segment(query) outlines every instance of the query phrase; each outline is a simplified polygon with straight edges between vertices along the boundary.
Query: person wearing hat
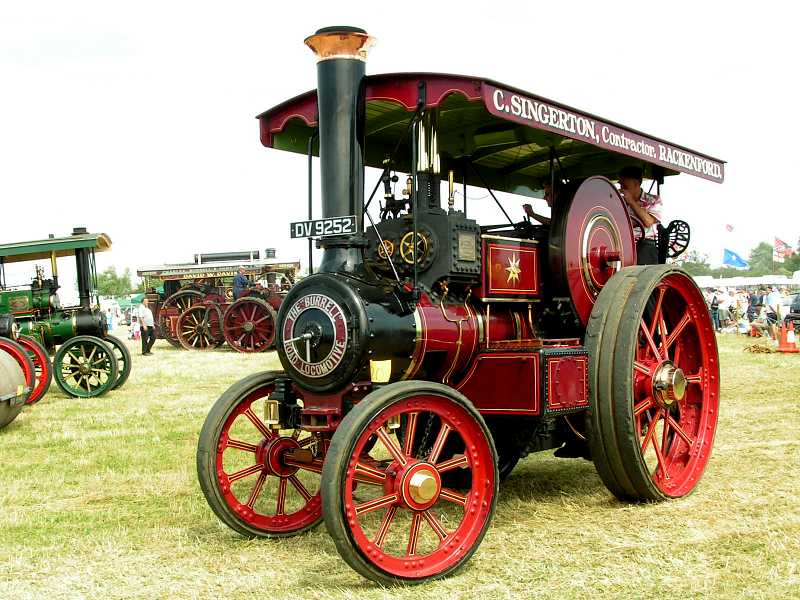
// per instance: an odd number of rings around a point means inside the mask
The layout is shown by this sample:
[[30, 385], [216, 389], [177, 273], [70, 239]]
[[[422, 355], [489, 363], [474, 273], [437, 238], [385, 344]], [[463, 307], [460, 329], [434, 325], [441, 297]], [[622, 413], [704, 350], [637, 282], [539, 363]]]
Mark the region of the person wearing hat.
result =
[[662, 203], [659, 196], [647, 193], [642, 188], [643, 172], [641, 168], [633, 166], [629, 166], [622, 169], [619, 174], [620, 191], [632, 217], [636, 217], [643, 225], [645, 230], [642, 238], [637, 241], [637, 261], [638, 265], [649, 264], [658, 264], [658, 234], [657, 225], [661, 220]]
[[243, 266], [240, 266], [236, 275], [233, 281], [233, 294], [234, 300], [238, 299], [242, 296], [244, 292], [250, 285], [249, 281], [245, 274], [247, 272]]

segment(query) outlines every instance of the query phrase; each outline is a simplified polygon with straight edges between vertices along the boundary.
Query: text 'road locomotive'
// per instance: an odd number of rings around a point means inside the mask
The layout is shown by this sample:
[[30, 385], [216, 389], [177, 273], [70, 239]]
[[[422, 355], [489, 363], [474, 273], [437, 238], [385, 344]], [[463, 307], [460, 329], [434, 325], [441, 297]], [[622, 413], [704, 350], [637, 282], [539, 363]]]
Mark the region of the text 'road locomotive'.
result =
[[[283, 536], [300, 532], [324, 521], [342, 557], [359, 573], [381, 583], [416, 582], [447, 575], [465, 563], [479, 545], [496, 506], [499, 482], [530, 452], [557, 448], [556, 455], [592, 458], [605, 485], [621, 500], [658, 500], [681, 497], [695, 488], [708, 460], [716, 427], [719, 386], [716, 342], [702, 295], [687, 273], [668, 265], [637, 266], [635, 228], [616, 187], [610, 181], [623, 167], [638, 166], [659, 186], [665, 176], [685, 172], [721, 183], [723, 162], [499, 83], [471, 77], [418, 73], [365, 76], [365, 58], [373, 39], [360, 29], [339, 27], [320, 30], [305, 41], [317, 55], [318, 88], [272, 108], [258, 117], [264, 146], [320, 156], [323, 220], [292, 224], [292, 232], [318, 233], [323, 256], [317, 271], [294, 286], [277, 315], [277, 349], [284, 371], [257, 373], [236, 383], [215, 403], [202, 430], [197, 454], [200, 485], [216, 515], [234, 530], [250, 536]], [[466, 186], [538, 197], [544, 192], [552, 201], [552, 217], [536, 223], [529, 205], [522, 220], [483, 227], [467, 215]], [[372, 195], [383, 184], [384, 197], [378, 220], [371, 217], [364, 202], [364, 165], [383, 169]], [[660, 230], [660, 261], [683, 250], [689, 229], [681, 222]], [[456, 208], [454, 182], [463, 185], [464, 206]], [[449, 183], [446, 203], [439, 193], [446, 179]]]
[[[21, 363], [32, 390], [26, 401], [29, 405], [43, 398], [54, 378], [59, 388], [68, 395], [79, 397], [95, 397], [122, 386], [129, 377], [132, 363], [130, 353], [122, 340], [108, 334], [105, 314], [92, 299], [97, 290], [95, 253], [110, 249], [111, 241], [107, 234], [89, 234], [85, 228], [75, 228], [71, 236], [0, 245], [0, 346], [19, 343], [32, 362], [32, 370]], [[58, 294], [59, 284], [57, 258], [65, 256], [75, 256], [79, 302], [78, 306], [62, 307]], [[4, 268], [6, 264], [50, 260], [51, 275], [46, 277], [44, 268], [36, 264], [30, 286], [10, 286], [6, 284]], [[1, 326], [4, 318], [9, 327]], [[10, 340], [18, 334], [16, 342]], [[49, 357], [54, 354], [52, 365]]]

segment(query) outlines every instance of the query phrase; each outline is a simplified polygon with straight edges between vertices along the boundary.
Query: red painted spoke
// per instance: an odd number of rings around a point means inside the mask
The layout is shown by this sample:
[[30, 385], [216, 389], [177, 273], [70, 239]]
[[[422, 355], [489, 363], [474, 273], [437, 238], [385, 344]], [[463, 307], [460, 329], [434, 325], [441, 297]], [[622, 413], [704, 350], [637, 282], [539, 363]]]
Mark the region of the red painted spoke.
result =
[[407, 547], [406, 556], [412, 556], [416, 554], [416, 550], [422, 517], [419, 513], [414, 513], [412, 519], [409, 536], [409, 539]]
[[438, 519], [429, 510], [425, 510], [422, 514], [423, 516], [439, 539], [443, 541], [447, 538], [448, 534], [446, 530], [442, 526]]
[[266, 480], [267, 474], [267, 470], [262, 470], [254, 487], [246, 503], [247, 507], [248, 506], [252, 509], [255, 503], [263, 489], [264, 484]]
[[651, 351], [656, 359], [661, 360], [662, 357], [660, 352], [656, 345], [643, 318], [640, 324], [640, 329], [644, 336]]
[[276, 515], [281, 515], [285, 514], [285, 503], [287, 484], [285, 478], [280, 478], [278, 486], [277, 500]]
[[360, 504], [355, 505], [355, 512], [357, 516], [369, 513], [394, 504], [398, 501], [398, 493], [392, 493], [380, 497]]
[[661, 449], [664, 454], [669, 454], [669, 435], [668, 412], [664, 410], [664, 416], [662, 420], [662, 432]]
[[634, 370], [648, 376], [651, 374], [650, 368], [644, 363], [638, 361], [634, 361]]
[[407, 415], [406, 432], [403, 449], [404, 453], [409, 456], [412, 454], [413, 449], [413, 445], [419, 413], [414, 412]]
[[257, 452], [257, 446], [243, 441], [232, 439], [234, 438], [227, 438], [224, 449], [230, 448], [234, 448], [253, 453]]
[[[661, 448], [660, 449], [657, 442], [654, 436], [652, 444], [657, 458], [658, 463], [658, 467], [660, 468], [663, 475], [665, 479], [669, 478], [666, 468], [666, 461]], [[666, 425], [665, 430], [666, 432]]]
[[386, 474], [379, 470], [365, 464], [359, 461], [356, 465], [354, 471], [354, 479], [360, 482], [378, 485], [382, 485], [386, 478]]
[[451, 489], [447, 488], [442, 488], [439, 495], [439, 498], [462, 506], [466, 506], [468, 498], [467, 496], [458, 493]]
[[395, 461], [404, 466], [407, 462], [407, 458], [397, 443], [394, 437], [389, 435], [385, 428], [381, 427], [375, 432], [377, 436]]
[[687, 375], [686, 378], [687, 383], [691, 383], [696, 384], [703, 385], [703, 376], [704, 372], [702, 368], [695, 374], [691, 375]]
[[288, 476], [288, 479], [304, 499], [306, 502], [311, 501], [312, 495], [296, 475]]
[[652, 397], [649, 397], [642, 401], [638, 404], [634, 406], [634, 416], [638, 417], [645, 411], [655, 405]]
[[440, 474], [444, 472], [458, 468], [464, 468], [468, 466], [468, 458], [463, 454], [456, 454], [451, 458], [435, 465], [436, 469]]
[[667, 420], [670, 426], [688, 445], [691, 449], [694, 443], [694, 440], [690, 438], [686, 432], [679, 424], [671, 415], [667, 414]]
[[658, 408], [653, 418], [650, 422], [644, 440], [643, 440], [641, 452], [644, 454], [647, 447], [655, 432], [656, 425], [662, 413], [662, 409]]
[[270, 439], [273, 437], [273, 434], [253, 411], [252, 408], [248, 408], [244, 413], [245, 415], [251, 422], [259, 431], [265, 438]]
[[228, 476], [229, 483], [232, 483], [238, 480], [263, 470], [263, 465], [256, 464], [236, 472]]
[[452, 428], [447, 423], [442, 423], [442, 425], [429, 455], [429, 462], [436, 463], [444, 447], [448, 435]]
[[391, 505], [388, 509], [383, 519], [380, 527], [373, 541], [375, 545], [382, 548], [383, 545], [390, 526], [398, 509], [398, 505]]
[[659, 294], [654, 312], [652, 316], [652, 320], [649, 331], [652, 338], [653, 334], [654, 335], [656, 327], [660, 323], [661, 319], [662, 307], [663, 300], [666, 290], [664, 287], [660, 287], [658, 291]]
[[691, 318], [688, 309], [684, 314], [684, 315], [678, 323], [670, 334], [666, 341], [664, 346], [665, 352], [669, 349], [670, 345], [674, 342], [686, 326], [690, 322]]
[[681, 351], [682, 345], [679, 344], [675, 346], [675, 349], [672, 361], [674, 365], [679, 366], [679, 362]]

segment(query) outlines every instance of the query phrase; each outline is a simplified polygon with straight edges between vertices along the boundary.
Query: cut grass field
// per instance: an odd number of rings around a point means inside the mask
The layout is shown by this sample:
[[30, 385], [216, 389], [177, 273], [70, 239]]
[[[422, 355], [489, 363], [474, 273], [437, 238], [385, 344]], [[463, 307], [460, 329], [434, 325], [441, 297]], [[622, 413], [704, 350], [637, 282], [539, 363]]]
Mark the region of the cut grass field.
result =
[[159, 341], [151, 358], [134, 354], [133, 373], [124, 388], [99, 399], [81, 400], [65, 397], [55, 386], [39, 404], [27, 410], [0, 434], [0, 598], [329, 598], [640, 598], [645, 597], [786, 598], [800, 595], [800, 355], [747, 354], [745, 338], [720, 337], [722, 368], [722, 406], [714, 453], [697, 492], [682, 500], [654, 505], [631, 505], [618, 502], [607, 492], [589, 461], [556, 459], [550, 451], [524, 459], [501, 488], [495, 519], [477, 554], [455, 577], [417, 587], [382, 589], [359, 577], [341, 561], [323, 525], [299, 537], [277, 540], [246, 540], [221, 524], [209, 509], [196, 481], [195, 456], [198, 433], [210, 406], [228, 385], [253, 372], [279, 367], [275, 354], [246, 355], [225, 351], [206, 353], [178, 351]]

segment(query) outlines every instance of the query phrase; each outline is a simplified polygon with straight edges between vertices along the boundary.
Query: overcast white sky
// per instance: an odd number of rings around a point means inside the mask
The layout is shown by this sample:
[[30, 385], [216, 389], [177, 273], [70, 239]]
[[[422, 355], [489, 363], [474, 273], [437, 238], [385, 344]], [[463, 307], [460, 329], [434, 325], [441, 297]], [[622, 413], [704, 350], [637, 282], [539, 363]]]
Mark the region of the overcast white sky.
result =
[[[0, 9], [0, 241], [16, 241], [68, 234], [76, 224], [111, 235], [114, 251], [98, 257], [99, 268], [188, 261], [195, 252], [277, 247], [279, 258], [305, 258], [305, 241], [289, 241], [288, 222], [306, 217], [305, 157], [262, 148], [254, 115], [315, 85], [315, 59], [302, 40], [319, 27], [338, 24], [360, 25], [379, 40], [367, 63], [367, 73], [422, 70], [461, 73], [493, 78], [728, 161], [722, 186], [686, 175], [670, 178], [662, 189], [666, 216], [691, 221], [694, 247], [719, 261], [724, 245], [745, 255], [754, 244], [777, 236], [796, 246], [800, 230], [797, 178], [800, 168], [795, 149], [800, 140], [797, 25], [800, 14], [796, 3], [781, 3], [685, 2], [346, 2], [83, 2], [3, 2]], [[508, 203], [509, 211], [521, 217], [517, 201]], [[734, 225], [734, 235], [725, 234], [725, 223]], [[367, 175], [367, 188], [374, 186], [374, 175]]]

